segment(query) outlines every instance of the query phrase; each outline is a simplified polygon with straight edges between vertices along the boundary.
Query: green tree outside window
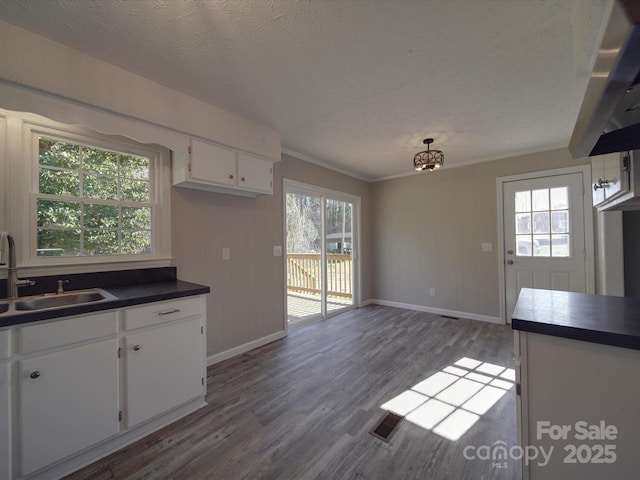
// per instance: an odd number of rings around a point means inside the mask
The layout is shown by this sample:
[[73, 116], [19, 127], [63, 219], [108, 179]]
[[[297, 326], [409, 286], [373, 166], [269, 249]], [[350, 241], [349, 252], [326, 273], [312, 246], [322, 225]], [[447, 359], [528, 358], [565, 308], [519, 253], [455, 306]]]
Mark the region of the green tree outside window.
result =
[[48, 138], [39, 137], [39, 158], [37, 212], [37, 256], [48, 256], [138, 255], [152, 253], [152, 211], [150, 178], [151, 160], [146, 157]]

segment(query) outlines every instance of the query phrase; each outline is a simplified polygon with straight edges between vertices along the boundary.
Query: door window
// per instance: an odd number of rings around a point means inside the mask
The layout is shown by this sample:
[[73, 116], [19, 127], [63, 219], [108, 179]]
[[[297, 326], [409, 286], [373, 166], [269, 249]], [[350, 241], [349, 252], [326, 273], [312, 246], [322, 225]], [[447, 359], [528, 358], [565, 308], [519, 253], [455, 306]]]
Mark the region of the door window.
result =
[[519, 191], [515, 192], [516, 255], [530, 257], [569, 257], [570, 255], [569, 189], [566, 185], [562, 187]]

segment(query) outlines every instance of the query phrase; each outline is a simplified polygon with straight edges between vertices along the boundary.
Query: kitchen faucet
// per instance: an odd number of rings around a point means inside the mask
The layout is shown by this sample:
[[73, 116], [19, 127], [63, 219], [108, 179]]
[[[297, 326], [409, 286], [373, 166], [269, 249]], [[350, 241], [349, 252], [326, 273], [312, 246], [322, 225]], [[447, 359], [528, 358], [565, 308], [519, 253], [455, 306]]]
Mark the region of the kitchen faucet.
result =
[[[0, 264], [8, 264], [7, 273], [7, 298], [10, 299], [16, 298], [18, 294], [17, 290], [19, 286], [26, 286], [35, 285], [34, 281], [26, 279], [18, 279], [16, 263], [15, 242], [9, 232], [0, 232]], [[8, 261], [4, 261], [4, 256], [5, 242], [7, 246]]]

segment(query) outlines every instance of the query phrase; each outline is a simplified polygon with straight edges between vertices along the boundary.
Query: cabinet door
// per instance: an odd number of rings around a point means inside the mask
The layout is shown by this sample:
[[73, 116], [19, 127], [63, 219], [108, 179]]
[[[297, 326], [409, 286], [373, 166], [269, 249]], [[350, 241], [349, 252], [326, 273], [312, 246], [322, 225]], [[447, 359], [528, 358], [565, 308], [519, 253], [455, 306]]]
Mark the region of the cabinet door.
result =
[[[521, 477], [533, 480], [567, 479], [593, 480], [638, 478], [640, 463], [637, 447], [640, 436], [640, 418], [637, 414], [640, 385], [634, 380], [636, 372], [640, 371], [640, 354], [638, 350], [616, 347], [528, 332], [520, 332], [526, 345], [526, 381], [522, 385], [523, 397], [527, 397], [528, 435], [524, 436], [520, 445], [538, 452], [553, 452], [545, 463], [534, 460], [523, 466], [526, 473]], [[541, 421], [553, 426], [569, 425], [565, 438], [553, 438], [548, 433], [538, 434]], [[615, 426], [617, 430], [615, 438], [604, 438], [609, 429], [603, 425]], [[598, 433], [600, 439], [582, 437], [587, 427], [590, 434]], [[577, 428], [578, 422], [584, 422], [580, 432]], [[574, 449], [568, 449], [567, 445], [574, 445]], [[604, 446], [605, 450], [599, 450], [599, 446]]]
[[126, 372], [127, 426], [131, 427], [199, 396], [203, 394], [203, 359], [201, 329], [201, 318], [196, 318], [185, 322], [158, 327], [142, 332], [126, 336], [127, 357]]
[[602, 204], [605, 200], [605, 188], [600, 188], [599, 181], [605, 179], [604, 170], [604, 164], [602, 156], [591, 157], [592, 185], [592, 199], [593, 207]]
[[20, 444], [21, 474], [25, 475], [118, 433], [118, 373], [117, 340], [112, 339], [24, 360], [19, 362], [20, 391], [19, 395], [20, 419]]
[[236, 154], [232, 151], [210, 143], [203, 142], [193, 139], [191, 142], [191, 153], [189, 179], [202, 183], [208, 183], [232, 186], [236, 186]]
[[0, 361], [9, 357], [10, 353], [10, 346], [11, 332], [8, 330], [0, 330]]
[[623, 162], [621, 154], [616, 152], [602, 156], [603, 164], [603, 177], [608, 183], [604, 190], [605, 197], [607, 201], [614, 198], [628, 190], [628, 183], [626, 171], [624, 171]]
[[272, 162], [244, 154], [238, 154], [238, 186], [244, 188], [270, 194], [273, 192], [272, 181]]
[[10, 444], [11, 432], [10, 428], [11, 408], [9, 384], [9, 371], [10, 367], [8, 363], [0, 363], [0, 478], [11, 478], [10, 471]]

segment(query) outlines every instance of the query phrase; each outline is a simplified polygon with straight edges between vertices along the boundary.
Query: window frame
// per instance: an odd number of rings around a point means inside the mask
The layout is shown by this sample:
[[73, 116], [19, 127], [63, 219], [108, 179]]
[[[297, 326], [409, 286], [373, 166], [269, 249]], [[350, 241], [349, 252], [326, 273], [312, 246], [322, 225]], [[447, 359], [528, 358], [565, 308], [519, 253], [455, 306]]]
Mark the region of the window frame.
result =
[[[126, 268], [125, 264], [130, 263], [136, 268], [140, 268], [139, 262], [153, 262], [155, 267], [159, 261], [162, 266], [168, 265], [171, 259], [170, 240], [171, 235], [170, 218], [170, 151], [163, 146], [142, 144], [126, 137], [102, 134], [88, 128], [70, 126], [51, 121], [42, 122], [23, 119], [23, 157], [30, 166], [29, 184], [26, 195], [21, 204], [24, 214], [28, 212], [27, 221], [23, 221], [22, 232], [24, 241], [20, 243], [29, 246], [28, 251], [21, 252], [22, 265], [28, 267], [67, 266], [97, 264], [119, 264], [119, 268]], [[150, 158], [149, 173], [151, 220], [151, 234], [152, 252], [144, 254], [92, 255], [58, 257], [37, 255], [37, 203], [39, 196], [39, 137], [52, 139], [146, 157]], [[79, 201], [85, 201], [85, 198], [79, 197]]]

